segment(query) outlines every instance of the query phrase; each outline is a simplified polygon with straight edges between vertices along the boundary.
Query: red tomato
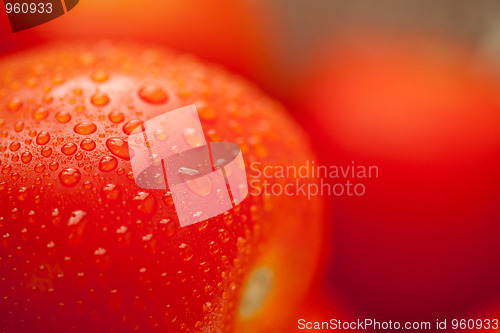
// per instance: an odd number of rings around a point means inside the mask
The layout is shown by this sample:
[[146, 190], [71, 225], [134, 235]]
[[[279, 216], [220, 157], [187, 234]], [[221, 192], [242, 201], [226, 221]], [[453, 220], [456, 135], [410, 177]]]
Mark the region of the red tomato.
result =
[[0, 63], [0, 250], [2, 329], [9, 332], [126, 332], [130, 331], [157, 332], [207, 331], [226, 332], [274, 332], [286, 325], [307, 290], [317, 264], [321, 240], [322, 199], [258, 193], [253, 192], [241, 204], [221, 215], [187, 227], [180, 227], [169, 191], [142, 189], [135, 184], [126, 148], [129, 133], [144, 121], [186, 105], [196, 104], [207, 140], [235, 142], [241, 147], [247, 168], [257, 162], [259, 166], [294, 165], [313, 158], [304, 133], [279, 106], [247, 82], [216, 67], [210, 67], [190, 57], [143, 47], [101, 43], [93, 46], [73, 44], [36, 49], [4, 58]]
[[500, 253], [497, 238], [500, 218], [498, 189], [500, 185], [500, 84], [486, 63], [465, 46], [450, 41], [426, 36], [406, 35], [398, 37], [367, 34], [336, 41], [335, 47], [318, 60], [301, 97], [304, 111], [299, 116], [315, 136], [326, 165], [373, 165], [378, 167], [379, 179], [357, 181], [366, 184], [366, 194], [360, 197], [339, 197], [334, 199], [334, 220], [336, 224], [335, 259], [331, 274], [331, 280], [368, 313], [389, 319], [433, 318], [444, 310], [451, 313], [498, 290], [499, 268], [493, 264]]

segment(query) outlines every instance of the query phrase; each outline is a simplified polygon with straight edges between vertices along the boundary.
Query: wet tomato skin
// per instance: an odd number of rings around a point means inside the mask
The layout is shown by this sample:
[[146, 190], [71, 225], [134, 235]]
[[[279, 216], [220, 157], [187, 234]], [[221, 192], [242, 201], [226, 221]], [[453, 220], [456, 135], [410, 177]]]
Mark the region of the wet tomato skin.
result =
[[[92, 45], [69, 44], [36, 49], [4, 58], [0, 63], [1, 79], [4, 87], [0, 94], [0, 260], [2, 275], [0, 283], [1, 309], [6, 314], [0, 322], [5, 331], [98, 332], [180, 332], [184, 331], [265, 332], [285, 324], [307, 289], [318, 260], [321, 237], [322, 199], [317, 197], [309, 201], [299, 196], [253, 194], [228, 212], [194, 225], [180, 228], [170, 192], [163, 190], [145, 190], [135, 184], [129, 156], [123, 149], [130, 133], [148, 119], [183, 106], [195, 104], [208, 141], [230, 141], [240, 145], [246, 165], [293, 165], [313, 158], [304, 133], [288, 116], [282, 107], [244, 80], [193, 58], [163, 50], [147, 49], [134, 45], [101, 43]], [[168, 133], [154, 133], [160, 138], [168, 138]]]

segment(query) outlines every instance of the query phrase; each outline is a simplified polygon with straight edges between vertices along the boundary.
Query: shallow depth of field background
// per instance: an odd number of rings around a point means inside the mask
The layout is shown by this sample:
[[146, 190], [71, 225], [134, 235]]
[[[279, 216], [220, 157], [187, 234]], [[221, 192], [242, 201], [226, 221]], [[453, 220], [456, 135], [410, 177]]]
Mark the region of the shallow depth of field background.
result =
[[[352, 162], [380, 165], [381, 178], [367, 185], [368, 193], [364, 198], [334, 198], [331, 203], [333, 231], [328, 241], [331, 246], [321, 294], [329, 294], [330, 309], [318, 310], [316, 320], [341, 317], [353, 319], [366, 317], [393, 321], [491, 317], [498, 314], [500, 269], [498, 265], [499, 247], [500, 197], [498, 193], [500, 162], [500, 80], [500, 3], [492, 1], [428, 1], [410, 2], [388, 1], [281, 1], [277, 4], [281, 25], [280, 61], [284, 66], [284, 82], [294, 82], [296, 86], [277, 85], [277, 91], [312, 135], [324, 164], [346, 165]], [[356, 45], [351, 52], [344, 50], [350, 43]], [[314, 99], [323, 95], [320, 103]]]

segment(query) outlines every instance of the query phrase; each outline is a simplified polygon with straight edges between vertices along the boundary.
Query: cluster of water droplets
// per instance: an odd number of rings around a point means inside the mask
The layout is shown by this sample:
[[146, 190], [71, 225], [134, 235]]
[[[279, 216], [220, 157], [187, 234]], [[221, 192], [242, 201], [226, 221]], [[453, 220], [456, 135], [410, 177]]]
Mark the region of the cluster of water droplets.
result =
[[[160, 200], [166, 205], [173, 206], [172, 194], [166, 191], [161, 198], [146, 191], [128, 191], [127, 185], [120, 182], [111, 183], [96, 172], [93, 176], [95, 182], [85, 175], [93, 170], [80, 163], [63, 163], [70, 160], [48, 158], [58, 154], [80, 161], [86, 158], [86, 154], [98, 151], [100, 147], [106, 147], [106, 154], [95, 160], [98, 170], [104, 174], [114, 173], [119, 176], [124, 176], [133, 181], [134, 175], [119, 164], [131, 159], [126, 136], [143, 123], [140, 119], [127, 119], [123, 112], [113, 109], [113, 96], [102, 92], [95, 92], [88, 97], [89, 105], [104, 110], [111, 125], [121, 130], [104, 136], [106, 125], [95, 120], [80, 120], [88, 107], [77, 105], [74, 112], [63, 110], [53, 111], [48, 107], [39, 107], [31, 113], [32, 119], [41, 124], [53, 117], [60, 125], [71, 126], [73, 134], [65, 139], [56, 133], [32, 128], [26, 129], [28, 121], [19, 121], [13, 126], [16, 133], [28, 132], [24, 140], [12, 141], [4, 148], [0, 145], [0, 151], [15, 153], [10, 160], [28, 165], [43, 178], [52, 171], [56, 174], [55, 178], [65, 187], [72, 188], [80, 184], [83, 189], [99, 194], [103, 204], [111, 206], [129, 198], [129, 202], [140, 217], [137, 223], [150, 220], [159, 209]], [[233, 221], [233, 212], [227, 212], [219, 218], [221, 222], [213, 238], [206, 242], [209, 255], [220, 257], [220, 264], [215, 266], [205, 259], [198, 257], [195, 245], [185, 241], [178, 244], [178, 256], [184, 262], [197, 262], [200, 274], [212, 274], [215, 270], [222, 281], [216, 284], [207, 281], [202, 289], [192, 293], [206, 296], [210, 300], [203, 301], [201, 307], [206, 316], [203, 321], [196, 322], [194, 328], [201, 331], [225, 311], [220, 305], [210, 299], [221, 299], [229, 303], [238, 286], [233, 280], [236, 273], [227, 268], [241, 266], [237, 258], [229, 258], [220, 248], [234, 240], [239, 252], [249, 251], [246, 238], [235, 236], [230, 227]], [[55, 225], [67, 225], [67, 242], [76, 245], [82, 242], [89, 224], [89, 212], [82, 210], [67, 211], [61, 207], [52, 209], [50, 222]], [[161, 105], [169, 101], [170, 97], [162, 87], [148, 82], [136, 92], [141, 101], [153, 105]], [[179, 229], [173, 219], [164, 218], [156, 221], [157, 231], [168, 237], [174, 236]], [[128, 246], [134, 227], [125, 223], [116, 227], [114, 231], [117, 242]], [[189, 189], [201, 196], [209, 195], [212, 186], [209, 179], [188, 182]], [[93, 254], [97, 267], [105, 268], [111, 251], [106, 246], [95, 248]], [[204, 143], [203, 134], [187, 128], [183, 134], [187, 143], [193, 147], [198, 147]], [[215, 121], [217, 116], [213, 108], [201, 101], [197, 106], [201, 118], [209, 123]], [[120, 307], [121, 290], [112, 288], [109, 293], [109, 306], [116, 312]], [[28, 104], [20, 98], [12, 97], [6, 106], [9, 111], [19, 111]], [[29, 199], [32, 186], [20, 186], [15, 193], [16, 199], [21, 202]], [[16, 178], [15, 164], [7, 161], [0, 164], [0, 173]], [[106, 83], [111, 77], [105, 71], [97, 70], [90, 77], [96, 83]], [[177, 310], [167, 307], [164, 314], [169, 321], [187, 329], [176, 317]], [[259, 139], [249, 143], [257, 156], [266, 156], [267, 152]], [[147, 232], [140, 239], [151, 248], [156, 236], [155, 232]], [[227, 124], [235, 134], [239, 135], [244, 130], [239, 122], [232, 120]], [[206, 134], [209, 141], [221, 141], [218, 131], [209, 127]], [[169, 138], [165, 131], [159, 130], [154, 133], [156, 141], [164, 141]], [[78, 272], [78, 284], [88, 285], [88, 278], [84, 272]], [[179, 269], [177, 279], [183, 284], [191, 277]], [[148, 267], [141, 267], [137, 273], [147, 283]], [[210, 229], [206, 221], [195, 225], [201, 233]], [[52, 80], [57, 85], [66, 81], [62, 75], [55, 75]], [[0, 191], [12, 191], [7, 182], [1, 181]], [[52, 241], [47, 243], [48, 252], [57, 249], [58, 244]], [[54, 99], [48, 93], [42, 100], [49, 105]], [[147, 323], [154, 327], [160, 318], [151, 317]], [[38, 214], [31, 210], [28, 220], [35, 221]], [[2, 245], [9, 243], [10, 235], [3, 235]], [[238, 142], [244, 153], [248, 151], [245, 142]], [[17, 217], [20, 211], [14, 209], [9, 218]], [[146, 306], [137, 295], [137, 307]], [[34, 143], [39, 149], [23, 149]], [[181, 98], [190, 95], [189, 91], [179, 94]], [[166, 278], [169, 282], [173, 278], [165, 273]], [[36, 152], [40, 152], [42, 159], [36, 157]], [[40, 201], [40, 197], [37, 193], [35, 202]], [[205, 214], [200, 210], [194, 214]], [[35, 184], [40, 185], [40, 180]]]

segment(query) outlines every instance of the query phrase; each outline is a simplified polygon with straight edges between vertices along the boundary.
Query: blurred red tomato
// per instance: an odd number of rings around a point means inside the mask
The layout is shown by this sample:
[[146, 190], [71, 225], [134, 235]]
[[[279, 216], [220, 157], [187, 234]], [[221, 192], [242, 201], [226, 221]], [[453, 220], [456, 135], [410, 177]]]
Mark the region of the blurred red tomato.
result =
[[500, 185], [500, 82], [491, 75], [486, 64], [466, 46], [433, 37], [406, 35], [400, 37], [365, 35], [338, 41], [317, 60], [300, 96], [303, 112], [298, 116], [316, 138], [324, 163], [339, 165], [361, 164], [378, 166], [380, 177], [367, 183], [366, 195], [359, 197], [334, 198], [336, 230], [334, 241], [336, 260], [331, 272], [331, 279], [350, 297], [370, 313], [386, 319], [434, 318], [444, 311], [451, 314], [499, 289], [500, 268], [493, 264], [500, 253], [498, 238], [500, 215], [498, 189]]
[[177, 50], [194, 54], [204, 59], [225, 65], [230, 69], [254, 78], [267, 66], [269, 59], [267, 52], [270, 43], [270, 23], [266, 18], [267, 8], [259, 2], [244, 0], [229, 1], [219, 0], [196, 1], [192, 0], [175, 0], [171, 1], [155, 0], [142, 1], [132, 0], [86, 0], [80, 2], [77, 6], [66, 14], [52, 21], [32, 29], [14, 34], [10, 32], [6, 14], [1, 20], [0, 50], [5, 52], [32, 45], [47, 40], [113, 39], [160, 43]]

